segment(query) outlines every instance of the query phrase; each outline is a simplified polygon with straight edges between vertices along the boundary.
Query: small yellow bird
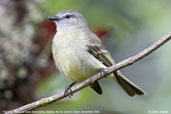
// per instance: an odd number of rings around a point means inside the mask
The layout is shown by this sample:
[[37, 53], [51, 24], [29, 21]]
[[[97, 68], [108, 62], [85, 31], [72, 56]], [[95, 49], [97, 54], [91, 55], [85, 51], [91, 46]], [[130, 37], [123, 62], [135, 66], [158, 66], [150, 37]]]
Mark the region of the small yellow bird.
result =
[[[103, 69], [115, 64], [115, 63], [110, 54], [103, 46], [101, 41], [94, 33], [89, 30], [87, 21], [86, 20], [83, 15], [76, 11], [72, 10], [68, 10], [60, 12], [54, 16], [48, 16], [49, 20], [53, 20], [55, 22], [56, 26], [56, 30], [57, 32], [54, 37], [52, 47], [52, 51], [54, 60], [56, 65], [60, 71], [61, 72], [68, 78], [74, 81], [75, 82], [81, 82], [94, 75], [101, 71]], [[107, 78], [114, 80], [123, 88], [128, 95], [133, 96], [137, 94], [138, 95], [145, 95], [145, 92], [140, 88], [134, 84], [129, 80], [119, 71], [117, 71], [107, 76]], [[97, 81], [90, 85], [91, 88], [101, 95], [102, 94], [102, 90], [98, 82], [99, 81]]]

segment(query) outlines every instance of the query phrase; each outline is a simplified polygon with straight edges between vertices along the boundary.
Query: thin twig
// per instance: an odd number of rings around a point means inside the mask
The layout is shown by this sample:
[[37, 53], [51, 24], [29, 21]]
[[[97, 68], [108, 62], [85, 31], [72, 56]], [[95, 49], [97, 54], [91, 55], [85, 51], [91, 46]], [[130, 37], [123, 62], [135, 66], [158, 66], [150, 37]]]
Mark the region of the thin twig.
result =
[[89, 85], [95, 81], [99, 80], [100, 79], [113, 72], [130, 65], [142, 59], [146, 56], [153, 52], [164, 44], [168, 41], [171, 40], [171, 33], [169, 33], [156, 42], [149, 47], [142, 51], [136, 55], [122, 61], [117, 64], [114, 65], [105, 69], [106, 73], [102, 75], [99, 73], [89, 78], [75, 86], [71, 88], [72, 90], [72, 92], [70, 92], [66, 95], [64, 95], [64, 91], [52, 96], [45, 98], [42, 99], [32, 103], [26, 105], [10, 111], [5, 112], [5, 114], [9, 114], [25, 112], [42, 106], [46, 105], [59, 100], [64, 98], [84, 88]]

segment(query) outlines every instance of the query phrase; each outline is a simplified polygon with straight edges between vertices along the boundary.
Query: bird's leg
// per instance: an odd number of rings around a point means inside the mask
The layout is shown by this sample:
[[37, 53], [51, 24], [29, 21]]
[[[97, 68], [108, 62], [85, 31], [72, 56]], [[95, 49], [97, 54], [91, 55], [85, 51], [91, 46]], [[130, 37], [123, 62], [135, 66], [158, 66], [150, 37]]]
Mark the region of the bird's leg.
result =
[[68, 95], [69, 93], [72, 93], [71, 96], [70, 94], [69, 97], [70, 99], [72, 95], [73, 96], [72, 89], [71, 91], [71, 87], [76, 83], [76, 81], [72, 83], [65, 89], [64, 96]]

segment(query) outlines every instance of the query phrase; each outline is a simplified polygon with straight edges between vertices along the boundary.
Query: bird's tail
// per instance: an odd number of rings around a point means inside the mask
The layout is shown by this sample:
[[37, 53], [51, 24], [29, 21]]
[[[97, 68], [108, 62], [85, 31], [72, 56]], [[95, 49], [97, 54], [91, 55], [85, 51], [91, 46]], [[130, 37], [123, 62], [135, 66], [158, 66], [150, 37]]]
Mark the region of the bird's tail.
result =
[[143, 95], [147, 94], [143, 91], [145, 90], [143, 90], [139, 87], [126, 78], [120, 71], [118, 71], [113, 74], [116, 76], [114, 76], [116, 80], [119, 84], [125, 91], [129, 96], [135, 96], [136, 94], [139, 95]]

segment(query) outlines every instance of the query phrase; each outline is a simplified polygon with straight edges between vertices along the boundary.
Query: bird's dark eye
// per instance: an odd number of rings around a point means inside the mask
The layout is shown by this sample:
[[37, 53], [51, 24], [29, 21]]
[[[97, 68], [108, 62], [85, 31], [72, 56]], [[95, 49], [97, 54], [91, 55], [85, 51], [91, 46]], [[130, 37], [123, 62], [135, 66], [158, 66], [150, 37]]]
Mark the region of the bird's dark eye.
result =
[[70, 18], [72, 16], [68, 14], [64, 17], [66, 18]]

